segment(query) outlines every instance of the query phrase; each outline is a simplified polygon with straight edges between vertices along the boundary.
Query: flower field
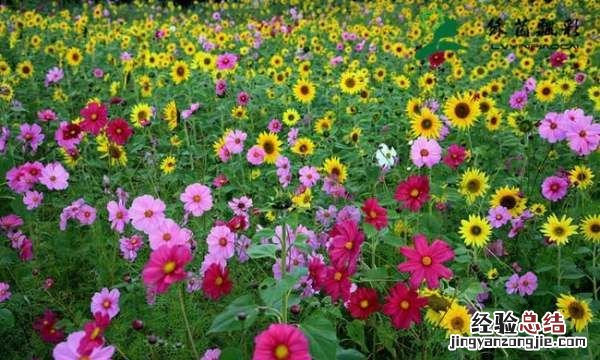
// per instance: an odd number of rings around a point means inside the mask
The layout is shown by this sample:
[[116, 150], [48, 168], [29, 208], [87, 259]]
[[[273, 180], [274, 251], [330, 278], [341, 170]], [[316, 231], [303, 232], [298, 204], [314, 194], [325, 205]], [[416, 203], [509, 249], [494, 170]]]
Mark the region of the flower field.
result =
[[[105, 360], [110, 359], [296, 360], [413, 359], [600, 359], [600, 250], [600, 62], [600, 4], [593, 1], [510, 1], [499, 5], [489, 1], [278, 1], [177, 4], [169, 2], [59, 2], [0, 7], [0, 358], [5, 359]], [[499, 336], [560, 335], [587, 339], [587, 347], [526, 350], [521, 348], [449, 349], [452, 337], [486, 335], [487, 329]]]

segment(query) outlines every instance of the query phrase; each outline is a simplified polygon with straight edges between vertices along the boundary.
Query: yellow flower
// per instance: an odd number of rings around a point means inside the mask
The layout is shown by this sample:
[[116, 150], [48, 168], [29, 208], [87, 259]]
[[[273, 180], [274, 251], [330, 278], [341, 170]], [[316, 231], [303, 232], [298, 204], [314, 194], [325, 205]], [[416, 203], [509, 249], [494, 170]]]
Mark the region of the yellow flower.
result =
[[174, 100], [172, 100], [166, 105], [163, 111], [163, 116], [168, 125], [169, 129], [172, 130], [176, 128], [178, 123], [178, 115], [177, 108], [176, 104]]
[[491, 227], [487, 219], [482, 217], [478, 215], [469, 215], [468, 220], [461, 220], [461, 226], [459, 232], [464, 241], [466, 245], [480, 248], [484, 246], [488, 243], [491, 231]]
[[586, 240], [598, 243], [600, 242], [600, 215], [590, 215], [581, 221], [580, 226], [581, 231], [583, 236]]
[[547, 218], [546, 223], [542, 227], [541, 232], [553, 242], [560, 246], [566, 244], [568, 241], [569, 236], [577, 233], [577, 225], [571, 225], [573, 219], [568, 218], [564, 215], [559, 219], [554, 213]]
[[526, 203], [527, 199], [521, 196], [519, 188], [513, 187], [504, 186], [504, 187], [497, 189], [490, 201], [490, 206], [493, 207], [502, 206], [508, 209], [513, 217], [519, 216], [526, 208]]
[[292, 196], [292, 203], [293, 203], [295, 207], [302, 209], [309, 209], [311, 206], [312, 197], [312, 193], [310, 188], [306, 188], [305, 191], [300, 194]]
[[414, 137], [418, 137], [422, 136], [430, 139], [434, 139], [439, 137], [441, 128], [442, 128], [442, 123], [438, 117], [427, 108], [425, 107], [421, 109], [419, 114], [411, 118], [411, 123], [412, 133]]
[[185, 81], [189, 78], [190, 74], [190, 72], [189, 67], [186, 62], [182, 61], [176, 61], [173, 65], [171, 69], [171, 77], [175, 84], [179, 84], [184, 81]]
[[323, 168], [326, 174], [331, 177], [335, 179], [340, 183], [344, 183], [347, 176], [347, 171], [345, 165], [341, 163], [338, 157], [330, 157], [324, 161]]
[[575, 328], [576, 331], [580, 332], [587, 327], [587, 325], [591, 322], [593, 315], [590, 309], [588, 301], [578, 299], [571, 295], [561, 294], [557, 299], [556, 306], [565, 319], [571, 320], [571, 328]]
[[282, 120], [286, 125], [290, 126], [294, 126], [300, 119], [300, 115], [297, 110], [291, 108], [286, 110], [283, 114], [283, 116]]
[[66, 58], [67, 63], [71, 66], [75, 67], [80, 65], [83, 60], [83, 56], [80, 50], [77, 48], [72, 47], [68, 49], [65, 56]]
[[574, 168], [569, 171], [569, 180], [571, 184], [579, 189], [585, 189], [590, 186], [593, 182], [594, 175], [592, 171], [589, 167], [585, 166], [576, 165]]
[[465, 196], [466, 196], [469, 203], [473, 203], [477, 197], [484, 195], [488, 188], [488, 176], [483, 172], [478, 169], [469, 169], [463, 173], [461, 179], [459, 192]]
[[293, 90], [295, 98], [300, 102], [307, 104], [313, 101], [314, 97], [315, 99], [316, 92], [314, 84], [308, 80], [300, 79], [295, 85]]
[[265, 162], [269, 164], [273, 164], [279, 156], [282, 143], [278, 138], [277, 134], [271, 132], [267, 133], [263, 131], [259, 136], [257, 140], [257, 144], [262, 147], [265, 152]]
[[310, 139], [306, 137], [302, 137], [298, 139], [297, 139], [294, 145], [291, 150], [295, 153], [302, 156], [312, 155], [314, 152], [314, 148], [315, 146], [311, 139]]
[[452, 96], [446, 103], [444, 109], [445, 114], [454, 126], [461, 130], [465, 130], [471, 127], [475, 122], [477, 117], [480, 113], [479, 107], [470, 95], [465, 93]]
[[538, 83], [535, 90], [536, 96], [540, 102], [552, 102], [556, 95], [557, 91], [557, 87], [553, 82], [549, 80], [545, 80]]
[[449, 309], [444, 315], [441, 321], [441, 325], [446, 329], [448, 335], [453, 334], [470, 334], [470, 328], [471, 318], [468, 311], [466, 307], [455, 303]]
[[130, 117], [132, 123], [134, 127], [140, 128], [147, 124], [151, 120], [152, 114], [152, 108], [148, 104], [142, 103], [137, 103], [133, 108]]
[[546, 207], [542, 204], [538, 203], [535, 203], [530, 206], [530, 210], [534, 215], [539, 216], [543, 215], [546, 211]]
[[27, 60], [17, 64], [16, 69], [18, 75], [22, 78], [27, 79], [32, 77], [34, 72], [34, 69], [32, 64], [31, 61]]
[[177, 161], [174, 157], [169, 155], [162, 160], [160, 167], [164, 174], [169, 174], [173, 172], [175, 170]]

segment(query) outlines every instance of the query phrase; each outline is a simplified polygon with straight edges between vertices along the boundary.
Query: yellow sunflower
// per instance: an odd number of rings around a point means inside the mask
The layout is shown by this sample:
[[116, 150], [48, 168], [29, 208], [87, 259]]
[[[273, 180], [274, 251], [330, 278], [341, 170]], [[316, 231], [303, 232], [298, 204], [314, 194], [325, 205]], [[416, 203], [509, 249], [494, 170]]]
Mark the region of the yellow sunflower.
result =
[[537, 99], [541, 102], [551, 102], [554, 100], [557, 93], [557, 87], [551, 80], [545, 80], [538, 83], [535, 90], [536, 95]]
[[469, 169], [463, 173], [460, 182], [460, 187], [459, 192], [464, 195], [469, 203], [473, 203], [475, 199], [485, 194], [489, 186], [488, 183], [488, 177], [484, 172], [477, 169]]
[[419, 137], [422, 136], [430, 139], [434, 139], [439, 137], [442, 126], [441, 120], [432, 112], [425, 106], [420, 112], [420, 114], [416, 116], [411, 119], [411, 124], [412, 132], [415, 137]]
[[361, 91], [363, 87], [360, 82], [358, 74], [348, 71], [343, 73], [340, 79], [339, 84], [340, 88], [343, 93], [350, 94], [355, 94]]
[[324, 161], [323, 168], [324, 172], [329, 176], [335, 178], [339, 183], [343, 183], [346, 179], [347, 175], [347, 170], [345, 164], [341, 163], [338, 157], [330, 157]]
[[299, 102], [307, 104], [313, 101], [316, 94], [316, 90], [314, 84], [308, 80], [302, 79], [295, 84], [293, 91], [295, 97]]
[[160, 168], [164, 174], [169, 174], [173, 172], [175, 170], [177, 162], [175, 158], [173, 156], [169, 155], [164, 158], [161, 163]]
[[486, 245], [489, 240], [490, 235], [491, 231], [491, 227], [487, 219], [482, 217], [478, 215], [469, 215], [468, 220], [461, 220], [461, 226], [459, 232], [464, 241], [466, 245], [480, 248]]
[[293, 152], [299, 155], [304, 156], [312, 155], [314, 152], [315, 145], [312, 140], [306, 137], [302, 137], [298, 139], [297, 139], [295, 143], [291, 149], [292, 151]]
[[294, 126], [300, 119], [300, 115], [298, 111], [292, 108], [288, 108], [283, 114], [282, 120], [286, 125], [290, 126]]
[[576, 165], [574, 168], [569, 171], [569, 180], [571, 184], [579, 189], [585, 189], [590, 186], [593, 182], [594, 175], [589, 167], [585, 166]]
[[178, 123], [178, 112], [176, 104], [174, 100], [172, 100], [166, 105], [163, 111], [163, 116], [168, 125], [169, 129], [172, 130], [176, 128]]
[[27, 79], [32, 77], [34, 72], [34, 68], [31, 62], [32, 61], [27, 60], [17, 64], [16, 69], [17, 74], [23, 79]]
[[595, 215], [590, 215], [583, 219], [580, 224], [580, 229], [584, 238], [589, 241], [597, 243], [600, 243], [600, 213]]
[[456, 303], [453, 304], [443, 316], [441, 323], [442, 327], [446, 329], [448, 334], [470, 334], [470, 328], [471, 318], [467, 308]]
[[554, 242], [560, 246], [568, 243], [569, 237], [570, 236], [577, 233], [577, 225], [570, 225], [574, 219], [568, 218], [564, 215], [559, 219], [554, 213], [547, 218], [546, 223], [543, 224], [541, 231], [544, 236], [548, 237], [550, 241]]
[[273, 164], [279, 156], [282, 143], [278, 138], [277, 134], [270, 132], [262, 132], [259, 136], [257, 140], [257, 144], [262, 147], [265, 152], [265, 162], [269, 164]]
[[526, 203], [527, 199], [521, 196], [520, 190], [516, 187], [511, 187], [505, 186], [496, 190], [490, 201], [490, 206], [493, 207], [502, 206], [508, 209], [513, 217], [519, 216], [526, 208]]
[[175, 84], [179, 84], [187, 80], [190, 76], [190, 70], [188, 65], [186, 62], [179, 60], [174, 63], [171, 68], [171, 77]]
[[502, 121], [502, 112], [496, 109], [492, 109], [487, 113], [486, 118], [486, 128], [490, 131], [495, 131], [499, 129]]
[[148, 104], [142, 103], [138, 103], [133, 107], [130, 118], [132, 123], [135, 127], [140, 128], [147, 124], [151, 120], [152, 114], [152, 108]]
[[480, 112], [479, 106], [468, 93], [453, 95], [446, 103], [444, 109], [445, 114], [454, 126], [461, 130], [465, 130], [471, 127], [475, 123], [476, 119]]
[[71, 66], [75, 67], [80, 65], [83, 60], [83, 56], [81, 52], [78, 48], [69, 48], [67, 51], [65, 56], [66, 58], [67, 63]]
[[570, 320], [571, 328], [575, 328], [576, 331], [580, 332], [585, 329], [592, 319], [593, 315], [590, 309], [588, 301], [575, 298], [573, 295], [561, 294], [557, 299], [556, 306], [565, 319]]

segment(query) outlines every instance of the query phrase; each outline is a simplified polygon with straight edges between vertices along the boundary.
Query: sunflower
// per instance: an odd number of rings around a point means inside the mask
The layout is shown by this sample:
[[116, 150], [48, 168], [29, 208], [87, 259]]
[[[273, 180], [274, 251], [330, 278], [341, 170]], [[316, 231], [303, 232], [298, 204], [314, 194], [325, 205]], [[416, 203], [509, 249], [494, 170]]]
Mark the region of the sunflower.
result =
[[359, 140], [362, 133], [362, 129], [358, 127], [353, 127], [351, 131], [347, 136], [347, 137], [346, 141], [351, 144], [357, 144]]
[[173, 100], [166, 105], [163, 111], [163, 116], [168, 125], [169, 129], [172, 130], [176, 128], [178, 123], [178, 112], [176, 104], [177, 103]]
[[171, 70], [171, 77], [175, 84], [179, 84], [182, 82], [187, 80], [190, 76], [190, 70], [188, 65], [186, 62], [179, 60], [181, 61], [177, 61], [172, 65]]
[[164, 158], [161, 163], [160, 168], [164, 174], [169, 174], [173, 172], [175, 170], [177, 162], [175, 158], [173, 156], [169, 155]]
[[590, 309], [588, 301], [578, 299], [571, 295], [561, 294], [557, 300], [556, 305], [561, 314], [567, 319], [571, 319], [571, 328], [575, 328], [576, 331], [581, 332], [590, 323], [593, 316], [592, 312]]
[[410, 86], [410, 81], [406, 76], [402, 75], [401, 75], [393, 78], [394, 82], [400, 89], [404, 90], [409, 88]]
[[269, 62], [272, 67], [274, 68], [278, 68], [282, 66], [283, 64], [283, 58], [279, 55], [273, 55], [270, 60]]
[[585, 189], [593, 183], [592, 179], [594, 178], [592, 171], [589, 167], [585, 166], [576, 165], [574, 168], [569, 171], [569, 180], [571, 184], [579, 189]]
[[0, 83], [0, 98], [7, 102], [11, 101], [14, 94], [13, 88], [8, 84], [6, 83]]
[[102, 154], [99, 158], [104, 158], [108, 157], [110, 167], [118, 165], [125, 167], [127, 164], [127, 158], [125, 150], [123, 146], [110, 142], [105, 135], [102, 134], [98, 136], [97, 135], [96, 140], [98, 145], [97, 150]]
[[526, 198], [522, 197], [521, 196], [519, 188], [513, 187], [504, 186], [504, 187], [497, 189], [490, 201], [490, 206], [493, 207], [502, 206], [507, 208], [513, 217], [519, 216], [526, 208]]
[[590, 99], [591, 100], [595, 102], [596, 102], [600, 101], [600, 85], [595, 85], [597, 86], [591, 86], [588, 90], [587, 92]]
[[564, 215], [559, 219], [555, 214], [551, 214], [547, 219], [541, 230], [542, 234], [549, 238], [550, 241], [555, 242], [558, 246], [563, 245], [567, 243], [569, 236], [577, 233], [577, 225], [571, 225], [573, 219], [568, 218]]
[[231, 111], [231, 116], [236, 119], [247, 119], [247, 112], [246, 107], [239, 105], [234, 107], [233, 107]]
[[358, 78], [357, 74], [353, 72], [348, 71], [343, 73], [340, 79], [339, 84], [340, 88], [343, 93], [350, 94], [355, 94], [361, 91], [362, 87]]
[[461, 220], [461, 226], [459, 232], [461, 236], [464, 240], [465, 244], [469, 246], [480, 247], [478, 248], [485, 246], [488, 242], [491, 231], [490, 225], [487, 219], [482, 217], [478, 215], [469, 215], [469, 220]]
[[337, 180], [340, 184], [344, 182], [347, 176], [347, 171], [345, 165], [341, 163], [338, 157], [330, 157], [324, 161], [323, 168], [324, 172], [330, 177], [332, 177]]
[[257, 140], [257, 144], [262, 147], [265, 152], [265, 162], [269, 164], [273, 164], [279, 156], [282, 143], [276, 134], [272, 132], [267, 133], [263, 131], [259, 136]]
[[132, 123], [134, 127], [141, 128], [149, 123], [152, 115], [152, 108], [148, 104], [142, 103], [138, 103], [133, 107], [130, 118]]
[[272, 77], [274, 82], [276, 85], [280, 85], [284, 83], [287, 77], [285, 73], [283, 72], [277, 72], [279, 73], [274, 73]]
[[11, 71], [10, 65], [5, 61], [4, 60], [0, 60], [0, 76], [4, 76], [5, 77], [9, 75], [10, 75]]
[[436, 78], [434, 74], [428, 72], [421, 76], [418, 81], [419, 87], [424, 90], [423, 91], [427, 92], [432, 91], [436, 84]]
[[470, 128], [474, 123], [480, 112], [479, 108], [471, 96], [465, 93], [452, 96], [446, 103], [444, 109], [445, 114], [454, 126], [462, 130]]
[[26, 79], [27, 79], [33, 76], [34, 70], [32, 63], [28, 60], [27, 60], [17, 64], [16, 69], [17, 73], [21, 78]]
[[473, 203], [475, 199], [485, 194], [489, 186], [488, 183], [488, 176], [483, 172], [478, 169], [469, 169], [464, 172], [461, 178], [460, 184], [460, 188], [459, 192], [465, 196], [466, 196], [469, 203]]
[[197, 52], [194, 56], [194, 60], [193, 64], [195, 67], [200, 69], [205, 72], [209, 72], [211, 71], [215, 68], [216, 62], [216, 56], [209, 53], [201, 52]]
[[302, 209], [309, 209], [311, 206], [312, 196], [312, 192], [310, 188], [306, 188], [302, 193], [292, 196], [292, 203], [293, 203], [295, 207]]
[[537, 99], [541, 102], [549, 102], [553, 101], [556, 95], [557, 91], [557, 87], [551, 80], [545, 80], [538, 83], [535, 90]]
[[299, 102], [307, 104], [313, 101], [314, 97], [315, 99], [316, 92], [314, 84], [308, 80], [302, 79], [298, 80], [294, 87], [293, 91], [295, 97]]
[[333, 120], [330, 116], [326, 116], [324, 117], [319, 119], [315, 122], [314, 129], [315, 132], [320, 135], [328, 136], [332, 128], [333, 124]]
[[533, 214], [537, 216], [541, 216], [546, 212], [546, 208], [545, 205], [539, 203], [535, 203], [530, 206], [530, 210]]
[[490, 131], [495, 131], [499, 129], [502, 121], [502, 112], [496, 109], [492, 109], [487, 113], [486, 118], [486, 128]]
[[565, 97], [569, 97], [573, 94], [576, 89], [576, 83], [574, 80], [567, 78], [561, 78], [557, 83], [556, 89], [558, 94], [559, 94]]
[[422, 136], [430, 139], [433, 138], [438, 138], [442, 127], [442, 123], [439, 118], [426, 107], [424, 107], [420, 112], [420, 114], [412, 118], [411, 122], [412, 132], [415, 137], [420, 137]]
[[68, 167], [73, 168], [76, 166], [80, 158], [80, 154], [78, 150], [75, 148], [68, 150], [62, 147], [59, 147], [59, 152], [61, 153], [64, 162]]
[[589, 241], [596, 242], [596, 243], [600, 242], [600, 215], [590, 215], [583, 219], [580, 224], [580, 229], [584, 238]]
[[409, 118], [413, 118], [419, 116], [423, 107], [423, 104], [422, 99], [418, 98], [412, 98], [407, 101], [406, 107], [406, 111]]
[[441, 293], [439, 289], [431, 289], [425, 288], [419, 291], [419, 295], [428, 299], [427, 308], [425, 315], [425, 320], [435, 326], [439, 326], [444, 316], [448, 310], [452, 305], [457, 304], [455, 299], [451, 297], [445, 295]]
[[315, 145], [311, 139], [304, 137], [302, 137], [298, 139], [297, 140], [291, 149], [292, 151], [293, 152], [299, 155], [303, 156], [312, 155], [314, 152]]
[[300, 119], [300, 115], [297, 110], [296, 110], [292, 108], [288, 108], [283, 114], [282, 120], [286, 125], [290, 126], [294, 126]]
[[79, 66], [83, 60], [83, 56], [81, 52], [78, 48], [69, 48], [67, 51], [65, 56], [66, 58], [67, 63], [71, 66], [76, 67], [74, 66]]
[[374, 79], [378, 82], [382, 82], [385, 78], [386, 76], [386, 72], [385, 68], [381, 67], [376, 68], [373, 75]]
[[479, 101], [479, 108], [482, 115], [486, 115], [491, 111], [495, 110], [495, 102], [492, 98], [488, 97], [484, 97], [486, 98], [481, 98]]
[[448, 334], [470, 334], [470, 327], [471, 319], [467, 308], [461, 305], [455, 303], [451, 306], [441, 319], [441, 326], [445, 328]]

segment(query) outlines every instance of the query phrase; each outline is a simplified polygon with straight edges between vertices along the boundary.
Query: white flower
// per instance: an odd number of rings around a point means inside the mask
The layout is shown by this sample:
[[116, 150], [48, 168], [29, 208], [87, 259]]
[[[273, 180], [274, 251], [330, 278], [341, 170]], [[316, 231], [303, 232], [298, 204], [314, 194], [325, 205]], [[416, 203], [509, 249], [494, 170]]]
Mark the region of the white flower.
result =
[[397, 159], [397, 153], [393, 147], [389, 148], [386, 144], [379, 144], [377, 152], [376, 150], [375, 156], [379, 166], [385, 169], [390, 169], [395, 163]]

